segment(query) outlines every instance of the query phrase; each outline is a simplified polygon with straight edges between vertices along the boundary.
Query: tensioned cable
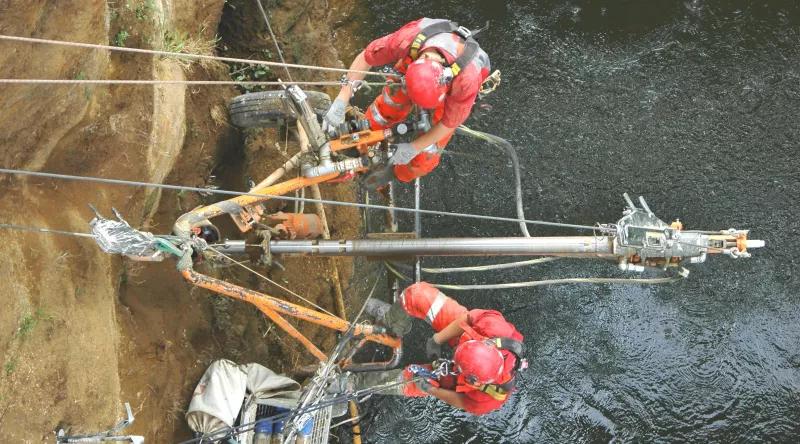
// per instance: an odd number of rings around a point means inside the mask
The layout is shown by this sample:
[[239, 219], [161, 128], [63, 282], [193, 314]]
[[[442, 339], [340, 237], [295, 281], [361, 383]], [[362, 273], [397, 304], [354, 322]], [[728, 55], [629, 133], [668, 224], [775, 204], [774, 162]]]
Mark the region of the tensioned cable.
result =
[[42, 177], [66, 180], [82, 181], [132, 186], [200, 192], [205, 193], [238, 196], [264, 197], [272, 199], [292, 201], [301, 201], [333, 205], [372, 209], [388, 210], [444, 216], [519, 223], [523, 222], [529, 224], [597, 231], [615, 231], [614, 229], [606, 227], [562, 223], [533, 220], [522, 220], [515, 218], [464, 213], [398, 207], [321, 199], [306, 198], [234, 191], [164, 184], [93, 177], [31, 171], [25, 170], [0, 168], [0, 174], [5, 174]]
[[9, 229], [13, 229], [23, 231], [46, 233], [90, 238], [94, 239], [96, 237], [92, 234], [88, 233], [74, 232], [68, 231], [34, 227], [11, 224], [0, 223], [0, 228]]
[[[122, 79], [118, 80], [110, 79], [0, 79], [0, 84], [45, 84], [56, 85], [60, 84], [93, 85], [230, 85], [253, 86], [280, 86], [293, 84], [297, 85], [320, 86], [341, 86], [341, 82], [335, 81], [238, 81], [231, 80], [227, 81], [195, 80], [165, 80], [143, 79]], [[368, 84], [378, 86], [386, 85], [386, 82], [365, 82]]]
[[[344, 332], [341, 338], [334, 347], [327, 362], [312, 380], [313, 381], [306, 386], [298, 404], [300, 409], [307, 408], [321, 403], [320, 396], [325, 396], [324, 392], [314, 394], [314, 390], [322, 390], [322, 384], [326, 384], [330, 373], [348, 341], [353, 338], [352, 334], [358, 320], [364, 311], [367, 303], [373, 296], [380, 280], [379, 273], [381, 269], [377, 269], [375, 275], [375, 281], [370, 291], [359, 312], [350, 324], [349, 328]], [[290, 411], [288, 422], [296, 417], [295, 413]], [[313, 395], [317, 395], [317, 399], [312, 400]]]
[[238, 262], [216, 249], [208, 245], [209, 249], [239, 266], [251, 272], [257, 276], [274, 285], [295, 297], [306, 302], [307, 303], [329, 315], [335, 317], [337, 316], [317, 304], [300, 295], [258, 272], [240, 262]]
[[113, 51], [146, 54], [202, 60], [212, 60], [228, 62], [252, 64], [270, 66], [281, 66], [289, 68], [293, 68], [346, 73], [350, 72], [385, 77], [389, 77], [391, 74], [375, 71], [368, 71], [352, 70], [341, 68], [324, 67], [312, 65], [296, 64], [247, 59], [172, 52], [166, 51], [121, 47], [88, 43], [72, 42], [58, 40], [44, 39], [16, 36], [0, 35], [0, 40], [47, 44], [95, 49], [101, 49]]
[[259, 10], [266, 24], [268, 30], [273, 41], [280, 59], [284, 66], [285, 71], [289, 80], [292, 81], [292, 78], [290, 73], [288, 67], [285, 66], [286, 63], [281, 49], [276, 37], [272, 29], [268, 18], [266, 13], [260, 0], [255, 0]]

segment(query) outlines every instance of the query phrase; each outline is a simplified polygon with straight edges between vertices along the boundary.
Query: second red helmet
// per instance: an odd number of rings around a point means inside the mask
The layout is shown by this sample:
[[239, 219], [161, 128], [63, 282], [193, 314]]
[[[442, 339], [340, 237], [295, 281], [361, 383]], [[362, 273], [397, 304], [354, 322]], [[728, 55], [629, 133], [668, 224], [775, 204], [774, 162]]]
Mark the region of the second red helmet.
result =
[[421, 107], [427, 109], [432, 109], [437, 107], [444, 102], [447, 91], [447, 83], [444, 78], [444, 67], [439, 63], [433, 60], [420, 58], [409, 65], [405, 75], [406, 87], [408, 95], [412, 102]]
[[472, 385], [476, 385], [490, 384], [499, 381], [503, 373], [505, 361], [500, 350], [490, 343], [480, 340], [470, 340], [461, 344], [456, 348], [453, 359], [458, 370], [468, 383]]

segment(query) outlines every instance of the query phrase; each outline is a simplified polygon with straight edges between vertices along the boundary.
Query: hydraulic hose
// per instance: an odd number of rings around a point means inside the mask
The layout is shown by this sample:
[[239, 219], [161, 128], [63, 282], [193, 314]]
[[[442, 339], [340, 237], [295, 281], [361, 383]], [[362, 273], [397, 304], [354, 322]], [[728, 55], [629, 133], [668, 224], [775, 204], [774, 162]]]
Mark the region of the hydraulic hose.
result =
[[519, 225], [523, 236], [530, 237], [527, 227], [524, 221], [525, 219], [522, 198], [521, 178], [519, 160], [515, 149], [508, 141], [498, 136], [471, 129], [462, 125], [456, 129], [456, 134], [468, 135], [487, 142], [493, 145], [504, 148], [511, 159], [514, 172], [515, 180], [516, 204], [517, 216], [520, 220]]

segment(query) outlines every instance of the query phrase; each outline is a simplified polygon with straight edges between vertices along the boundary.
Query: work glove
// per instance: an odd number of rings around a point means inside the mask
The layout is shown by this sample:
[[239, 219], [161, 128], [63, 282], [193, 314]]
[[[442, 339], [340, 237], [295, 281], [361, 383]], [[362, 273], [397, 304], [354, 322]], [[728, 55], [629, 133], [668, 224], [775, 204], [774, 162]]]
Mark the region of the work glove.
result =
[[439, 344], [435, 341], [433, 337], [427, 339], [425, 350], [426, 350], [426, 356], [429, 358], [439, 358], [442, 354], [441, 344]]
[[344, 123], [346, 110], [348, 103], [343, 100], [337, 98], [331, 105], [324, 117], [322, 129], [328, 134], [335, 133], [338, 127]]
[[420, 153], [409, 143], [401, 143], [396, 145], [396, 148], [392, 156], [389, 160], [389, 164], [400, 165], [405, 165], [407, 164]]

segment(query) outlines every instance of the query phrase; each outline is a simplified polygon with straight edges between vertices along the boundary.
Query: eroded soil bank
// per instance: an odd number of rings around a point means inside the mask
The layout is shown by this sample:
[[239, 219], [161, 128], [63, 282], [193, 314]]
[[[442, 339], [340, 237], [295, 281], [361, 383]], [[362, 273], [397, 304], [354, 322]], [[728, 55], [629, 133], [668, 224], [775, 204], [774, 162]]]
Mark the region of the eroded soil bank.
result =
[[[190, 436], [183, 417], [191, 391], [208, 364], [215, 359], [229, 358], [239, 362], [259, 362], [281, 372], [312, 361], [299, 344], [281, 334], [255, 308], [196, 290], [181, 280], [172, 262], [138, 263], [104, 254], [90, 239], [3, 230], [5, 241], [0, 246], [0, 361], [0, 442], [52, 442], [54, 430], [63, 427], [76, 434], [107, 429], [122, 415], [122, 402], [132, 404], [137, 422], [126, 432], [144, 435], [148, 442], [170, 442]], [[246, 191], [248, 179], [260, 181], [298, 147], [276, 130], [241, 132], [227, 123], [226, 101], [242, 92], [232, 87], [138, 86], [5, 86], [0, 95], [0, 163], [3, 167], [193, 186], [213, 186]], [[276, 60], [277, 55], [254, 2], [213, 0], [148, 0], [119, 2], [83, 1], [0, 3], [0, 34], [82, 42]], [[165, 234], [179, 215], [212, 199], [189, 193], [4, 176], [0, 178], [0, 222], [86, 233], [92, 214], [87, 205], [91, 202], [108, 217], [115, 206], [134, 227]], [[228, 80], [235, 69], [220, 63], [185, 63], [165, 58], [31, 44], [0, 42], [0, 78]], [[346, 32], [334, 33], [328, 23], [343, 24], [351, 2], [264, 2], [288, 62], [334, 66], [341, 64], [333, 43], [346, 37]], [[265, 272], [270, 278], [334, 312], [334, 296], [328, 260], [284, 260], [287, 271]], [[232, 269], [203, 271], [292, 301], [291, 296], [250, 274]], [[334, 236], [354, 236], [360, 228], [358, 211], [329, 208]], [[334, 340], [328, 332], [295, 324], [323, 349]], [[350, 200], [353, 193], [348, 185], [323, 188], [323, 198]], [[353, 271], [351, 263], [339, 262], [340, 279], [347, 286]], [[294, 79], [334, 79], [307, 72], [293, 72]], [[219, 226], [232, 237], [236, 231], [226, 219]], [[281, 72], [258, 74], [265, 80], [283, 76]]]

